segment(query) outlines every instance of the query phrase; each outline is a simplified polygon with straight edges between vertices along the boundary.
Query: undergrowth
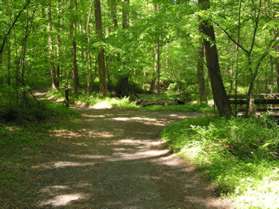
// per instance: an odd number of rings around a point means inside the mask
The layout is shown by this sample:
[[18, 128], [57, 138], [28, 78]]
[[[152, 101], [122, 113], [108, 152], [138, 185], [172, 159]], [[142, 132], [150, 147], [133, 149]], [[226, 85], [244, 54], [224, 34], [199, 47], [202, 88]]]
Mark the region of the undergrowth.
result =
[[262, 118], [258, 119], [252, 118], [246, 119], [240, 118], [226, 119], [214, 117], [203, 117], [184, 120], [184, 121], [172, 124], [164, 130], [162, 135], [172, 149], [193, 162], [201, 171], [205, 172], [216, 185], [222, 195], [226, 196], [232, 199], [237, 209], [279, 209], [279, 132], [278, 125], [268, 119]]
[[[93, 94], [89, 95], [85, 93], [81, 93], [77, 95], [70, 95], [70, 102], [75, 104], [87, 106], [92, 107], [98, 109], [98, 108], [102, 109], [103, 108], [108, 109], [112, 108], [125, 109], [138, 109], [142, 106], [135, 104], [137, 102], [131, 101], [129, 97], [118, 98], [116, 97], [103, 97], [97, 94]], [[186, 112], [196, 112], [209, 113], [213, 112], [213, 108], [206, 104], [196, 104], [188, 103], [190, 104], [168, 105], [153, 105], [142, 107], [145, 110], [150, 111], [165, 111]], [[165, 95], [141, 95], [140, 99], [145, 99], [149, 101], [153, 101], [163, 99], [175, 99]], [[46, 95], [51, 99], [62, 100], [64, 99], [64, 95], [62, 91], [52, 90]]]
[[42, 101], [35, 97], [31, 94], [29, 92], [18, 94], [14, 92], [10, 91], [1, 91], [0, 94], [1, 98], [0, 99], [0, 122], [38, 122], [59, 117], [63, 117], [73, 115], [73, 111], [64, 107], [62, 104], [51, 103], [47, 101]]
[[[103, 97], [97, 94], [93, 94], [89, 95], [85, 93], [80, 93], [82, 94], [75, 95], [71, 95], [70, 98], [70, 102], [76, 104], [81, 105], [90, 106], [97, 109], [108, 109], [112, 108], [125, 109], [135, 109], [139, 108], [138, 106], [127, 97], [119, 98], [113, 97], [115, 98], [109, 97]], [[47, 95], [49, 98], [62, 99], [64, 98], [64, 94], [60, 91], [56, 91], [51, 90], [53, 91], [49, 91]]]
[[105, 97], [101, 97], [97, 95], [90, 95], [92, 96], [84, 95], [78, 95], [80, 96], [76, 97], [76, 100], [85, 104], [89, 106], [92, 106], [96, 108], [103, 108], [101, 107], [108, 108], [129, 109], [137, 109], [138, 107], [134, 102], [130, 101], [130, 100], [128, 97], [118, 98]]
[[213, 108], [206, 104], [186, 104], [182, 105], [152, 105], [144, 107], [144, 109], [152, 111], [168, 111], [185, 112], [197, 112], [208, 113], [213, 112]]

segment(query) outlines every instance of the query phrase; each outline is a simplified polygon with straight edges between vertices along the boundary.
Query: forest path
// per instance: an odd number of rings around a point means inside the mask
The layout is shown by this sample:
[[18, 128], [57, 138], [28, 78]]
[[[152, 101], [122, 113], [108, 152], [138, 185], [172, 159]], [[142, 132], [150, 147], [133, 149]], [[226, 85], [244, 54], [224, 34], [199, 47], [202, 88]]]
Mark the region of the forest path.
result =
[[55, 138], [54, 142], [46, 144], [38, 156], [34, 156], [36, 163], [32, 167], [32, 171], [29, 178], [33, 179], [28, 192], [34, 196], [17, 207], [20, 208], [43, 208], [76, 209], [184, 209], [229, 208], [226, 204], [215, 196], [213, 189], [197, 172], [193, 167], [170, 152], [160, 139], [160, 133], [168, 122], [197, 115], [193, 113], [185, 114], [181, 113], [151, 112], [140, 110], [102, 110], [78, 109], [81, 116], [51, 130], [47, 133]]

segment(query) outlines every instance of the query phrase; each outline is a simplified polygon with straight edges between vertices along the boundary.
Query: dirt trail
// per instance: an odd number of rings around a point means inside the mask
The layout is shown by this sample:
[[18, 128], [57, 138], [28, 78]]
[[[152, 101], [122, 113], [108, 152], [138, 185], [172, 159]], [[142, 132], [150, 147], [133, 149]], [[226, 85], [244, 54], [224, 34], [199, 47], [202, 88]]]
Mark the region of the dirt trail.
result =
[[[215, 197], [212, 187], [200, 177], [193, 167], [187, 164], [169, 151], [160, 139], [160, 133], [166, 124], [172, 121], [193, 116], [193, 114], [177, 114], [154, 112], [118, 110], [96, 110], [80, 109], [81, 117], [66, 123], [65, 127], [58, 127], [48, 132], [57, 139], [54, 143], [46, 144], [39, 156], [34, 156], [35, 160], [28, 178], [33, 179], [29, 184], [25, 195], [25, 200], [21, 200], [20, 194], [13, 200], [15, 208], [29, 208], [90, 209], [203, 209], [210, 208], [214, 209], [229, 208], [224, 202]], [[26, 199], [29, 193], [31, 198]]]

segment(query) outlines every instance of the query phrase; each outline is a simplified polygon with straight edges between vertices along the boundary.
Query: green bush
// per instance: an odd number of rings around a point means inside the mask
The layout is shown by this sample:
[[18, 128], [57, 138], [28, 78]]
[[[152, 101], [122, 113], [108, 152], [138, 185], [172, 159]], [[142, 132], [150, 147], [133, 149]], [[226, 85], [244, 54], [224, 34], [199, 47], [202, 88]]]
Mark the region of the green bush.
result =
[[[257, 119], [253, 118], [240, 118], [226, 119], [215, 117], [203, 117], [201, 118], [188, 119], [171, 125], [163, 131], [163, 137], [170, 146], [170, 147], [196, 164], [200, 170], [206, 172], [211, 180], [218, 186], [219, 191], [222, 195], [226, 195], [233, 199], [237, 208], [279, 208], [279, 203], [277, 198], [279, 194], [279, 187], [273, 186], [279, 184], [279, 132], [278, 125], [271, 121], [264, 118]], [[261, 197], [270, 197], [264, 201]]]

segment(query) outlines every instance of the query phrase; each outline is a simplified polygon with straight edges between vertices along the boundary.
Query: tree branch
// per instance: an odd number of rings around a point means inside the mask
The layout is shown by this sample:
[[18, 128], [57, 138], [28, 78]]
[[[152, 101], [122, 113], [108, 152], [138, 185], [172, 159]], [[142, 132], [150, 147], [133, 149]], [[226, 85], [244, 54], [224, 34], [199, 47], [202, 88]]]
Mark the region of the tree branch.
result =
[[[249, 52], [251, 54], [254, 48], [255, 43], [256, 39], [256, 35], [258, 30], [260, 20], [260, 16], [261, 10], [262, 0], [260, 0], [259, 5], [258, 13], [256, 14], [255, 25], [254, 31], [253, 34], [251, 45]], [[254, 0], [253, 3], [254, 5]]]
[[27, 0], [22, 8], [18, 13], [11, 24], [7, 32], [6, 33], [5, 35], [4, 33], [4, 39], [3, 37], [2, 43], [0, 49], [0, 57], [2, 53], [3, 53], [5, 45], [12, 30], [15, 26], [19, 18], [23, 12], [28, 6], [30, 4], [31, 0]]
[[233, 38], [231, 34], [218, 23], [212, 20], [211, 20], [214, 24], [224, 32], [230, 40], [234, 43], [247, 54], [250, 54], [249, 50], [248, 50], [241, 44]]

